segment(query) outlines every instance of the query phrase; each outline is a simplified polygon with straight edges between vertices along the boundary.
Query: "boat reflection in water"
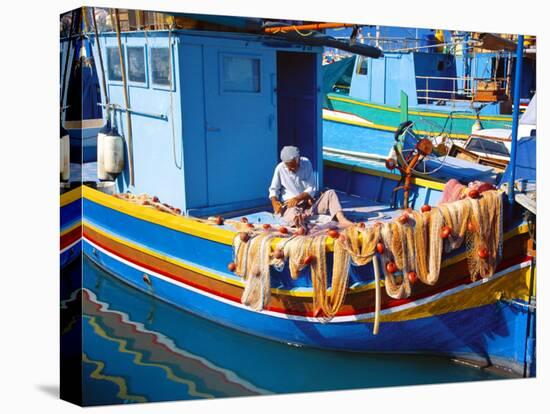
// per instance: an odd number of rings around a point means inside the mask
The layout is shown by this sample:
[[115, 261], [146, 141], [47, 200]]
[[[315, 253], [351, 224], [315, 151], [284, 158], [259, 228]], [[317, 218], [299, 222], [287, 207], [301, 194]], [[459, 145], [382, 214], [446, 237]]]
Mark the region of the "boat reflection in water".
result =
[[495, 379], [500, 376], [482, 370], [456, 364], [440, 357], [369, 354], [330, 351], [290, 346], [232, 330], [185, 312], [130, 287], [101, 270], [85, 257], [83, 263], [85, 275], [82, 297], [83, 315], [82, 323], [83, 345], [83, 404], [90, 405], [226, 397], [390, 386]]

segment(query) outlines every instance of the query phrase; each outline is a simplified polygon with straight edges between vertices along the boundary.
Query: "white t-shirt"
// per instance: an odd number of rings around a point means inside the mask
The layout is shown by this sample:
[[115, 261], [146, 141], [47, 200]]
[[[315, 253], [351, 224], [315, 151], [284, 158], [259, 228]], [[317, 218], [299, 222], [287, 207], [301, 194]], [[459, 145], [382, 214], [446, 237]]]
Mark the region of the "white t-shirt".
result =
[[271, 184], [269, 188], [269, 198], [274, 197], [281, 198], [284, 202], [304, 192], [306, 192], [312, 197], [314, 197], [317, 190], [315, 182], [315, 178], [311, 162], [305, 157], [300, 157], [299, 167], [295, 173], [290, 171], [286, 166], [284, 162], [280, 162], [275, 169]]

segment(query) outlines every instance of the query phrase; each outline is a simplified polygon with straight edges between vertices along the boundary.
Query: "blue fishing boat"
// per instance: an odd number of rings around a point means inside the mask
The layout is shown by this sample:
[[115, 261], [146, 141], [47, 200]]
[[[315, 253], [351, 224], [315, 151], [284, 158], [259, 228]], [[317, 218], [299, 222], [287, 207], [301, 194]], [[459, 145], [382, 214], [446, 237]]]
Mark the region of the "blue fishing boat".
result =
[[96, 64], [93, 58], [90, 43], [84, 35], [89, 25], [86, 19], [85, 9], [78, 9], [64, 16], [60, 42], [60, 57], [61, 79], [60, 87], [61, 109], [61, 122], [64, 129], [68, 132], [70, 139], [70, 159], [72, 163], [81, 163], [92, 162], [96, 160], [97, 146], [97, 134], [104, 124], [103, 114]]
[[[446, 52], [426, 49], [432, 46], [406, 47], [393, 46], [384, 52], [384, 56], [379, 58], [365, 57], [350, 57], [338, 62], [324, 66], [326, 80], [325, 89], [327, 93], [323, 119], [381, 131], [395, 132], [400, 122], [400, 111], [403, 106], [410, 106], [409, 113], [410, 119], [416, 122], [415, 131], [422, 134], [441, 135], [457, 139], [467, 139], [473, 131], [481, 129], [500, 128], [512, 128], [512, 111], [511, 98], [514, 94], [515, 60], [513, 53], [514, 44], [509, 40], [489, 34], [479, 34], [475, 40], [467, 33], [455, 37], [447, 44], [450, 50]], [[524, 66], [520, 91], [522, 100], [529, 101], [535, 89], [536, 64], [534, 47], [529, 47], [522, 57]], [[350, 87], [340, 85], [338, 73], [346, 74], [352, 66]], [[403, 101], [402, 92], [408, 96]], [[333, 68], [336, 63], [340, 68]]]
[[[99, 71], [104, 106], [112, 113], [102, 152], [104, 170], [111, 174], [111, 194], [99, 190], [100, 184], [82, 186], [82, 250], [93, 263], [135, 288], [202, 317], [237, 330], [284, 343], [344, 351], [436, 354], [465, 358], [479, 364], [500, 366], [518, 375], [534, 375], [534, 258], [528, 247], [532, 222], [525, 221], [521, 208], [488, 183], [474, 189], [462, 186], [457, 201], [435, 205], [449, 197], [444, 179], [410, 173], [417, 166], [429, 166], [430, 141], [402, 126], [396, 135], [394, 148], [403, 156], [395, 161], [400, 172], [345, 159], [322, 160], [322, 47], [298, 36], [267, 35], [263, 32], [218, 31], [207, 28], [121, 31], [115, 24], [115, 32], [89, 33], [95, 60], [105, 62], [105, 71]], [[268, 205], [267, 190], [282, 147], [295, 144], [311, 162], [318, 189], [336, 189], [347, 217], [359, 224], [345, 229], [319, 226], [317, 235], [304, 235], [282, 223]], [[440, 254], [431, 253], [429, 273], [406, 271], [405, 259], [399, 261], [398, 245], [379, 238], [377, 231], [413, 232], [421, 223], [433, 223], [429, 240]], [[274, 261], [276, 250], [284, 250], [284, 259], [252, 276], [241, 273], [242, 246], [265, 238], [261, 248]], [[445, 164], [448, 173], [467, 181], [486, 170], [473, 164]], [[292, 245], [303, 254], [297, 243], [316, 239], [316, 256], [293, 263]], [[462, 216], [463, 234], [442, 215], [468, 209], [498, 213]], [[254, 306], [242, 300], [244, 292], [253, 288], [257, 280], [263, 293]], [[412, 250], [420, 257], [434, 250], [425, 243]], [[355, 266], [337, 267], [352, 256]], [[365, 246], [364, 256], [355, 247]]]

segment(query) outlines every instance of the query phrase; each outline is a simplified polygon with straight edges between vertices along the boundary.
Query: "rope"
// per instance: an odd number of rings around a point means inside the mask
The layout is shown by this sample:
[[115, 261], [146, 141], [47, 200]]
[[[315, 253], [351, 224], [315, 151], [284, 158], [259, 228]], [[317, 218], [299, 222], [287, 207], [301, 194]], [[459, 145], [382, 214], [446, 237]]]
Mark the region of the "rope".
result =
[[[243, 243], [239, 234], [233, 241], [234, 260], [236, 264], [236, 274], [242, 277], [245, 283], [242, 303], [256, 310], [262, 310], [268, 305], [270, 298], [270, 266], [281, 272], [287, 260], [291, 278], [297, 279], [306, 266], [310, 265], [313, 299], [313, 308], [323, 322], [328, 322], [337, 314], [343, 305], [348, 287], [350, 265], [363, 266], [372, 261], [375, 275], [375, 325], [373, 333], [378, 331], [380, 302], [380, 276], [383, 272], [386, 294], [393, 299], [402, 299], [411, 296], [412, 286], [407, 273], [414, 271], [421, 282], [428, 285], [435, 285], [439, 279], [443, 251], [448, 252], [466, 245], [468, 267], [472, 280], [478, 277], [486, 278], [492, 276], [502, 255], [503, 232], [502, 193], [496, 190], [484, 191], [479, 199], [469, 198], [449, 203], [444, 203], [424, 213], [412, 210], [405, 224], [398, 221], [378, 223], [368, 227], [349, 226], [334, 243], [332, 281], [329, 287], [326, 257], [326, 235], [321, 233], [304, 236], [293, 235], [283, 238], [275, 248], [283, 251], [283, 255], [276, 258], [272, 251], [272, 242], [275, 237], [281, 237], [279, 233], [259, 230], [249, 231], [250, 239]], [[442, 229], [445, 225], [451, 228], [450, 236], [442, 239]], [[385, 248], [375, 255], [379, 243]], [[398, 271], [390, 272], [394, 263]], [[382, 264], [382, 273], [378, 266]]]
[[100, 65], [102, 85], [104, 93], [106, 106], [106, 116], [107, 122], [110, 118], [109, 105], [109, 99], [106, 82], [105, 78], [105, 74], [103, 60], [100, 43], [99, 35], [99, 31], [97, 27], [97, 24], [95, 11], [95, 7], [92, 7], [92, 19], [97, 46], [98, 52], [98, 56]]
[[375, 280], [375, 313], [373, 331], [373, 335], [377, 335], [379, 330], [380, 318], [381, 301], [380, 282], [380, 276], [379, 261], [376, 255], [373, 258], [373, 264]]
[[170, 89], [169, 93], [170, 99], [170, 119], [173, 149], [173, 158], [176, 168], [182, 170], [183, 156], [181, 153], [179, 163], [176, 156], [176, 142], [174, 126], [173, 101], [173, 87], [172, 64], [172, 45], [171, 41], [172, 31], [172, 25], [168, 32], [168, 39], [169, 61], [169, 85]]

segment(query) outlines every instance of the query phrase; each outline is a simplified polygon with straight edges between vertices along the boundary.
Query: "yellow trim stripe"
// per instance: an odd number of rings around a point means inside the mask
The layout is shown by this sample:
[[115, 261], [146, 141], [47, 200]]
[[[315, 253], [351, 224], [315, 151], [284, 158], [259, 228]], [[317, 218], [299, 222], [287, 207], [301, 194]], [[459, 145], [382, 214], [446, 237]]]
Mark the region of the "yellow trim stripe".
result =
[[86, 186], [84, 186], [82, 194], [84, 198], [124, 214], [168, 228], [219, 243], [231, 245], [235, 232], [199, 222], [193, 219], [186, 217], [173, 215], [156, 210], [156, 209], [138, 205], [117, 198]]
[[[186, 269], [210, 278], [230, 284], [244, 289], [244, 284], [241, 280], [225, 277], [200, 267], [194, 266], [158, 252], [141, 245], [136, 244], [125, 239], [120, 238], [93, 225], [88, 222], [84, 222], [84, 228], [88, 228], [109, 239], [130, 248], [141, 252], [182, 268]], [[312, 297], [312, 291], [297, 291], [274, 288], [270, 291], [275, 294], [299, 297]]]
[[[352, 171], [370, 175], [377, 176], [390, 179], [395, 181], [399, 181], [400, 177], [399, 175], [368, 168], [364, 167], [354, 166]], [[416, 177], [412, 177], [412, 184], [423, 187], [431, 189], [438, 190], [442, 191], [445, 187], [445, 183], [434, 181]], [[341, 169], [349, 170], [351, 166], [341, 163], [335, 161], [325, 160], [324, 163], [325, 165]]]
[[[397, 322], [430, 317], [437, 315], [469, 309], [478, 307], [493, 303], [502, 297], [507, 298], [524, 298], [528, 296], [529, 290], [528, 284], [525, 281], [530, 271], [530, 265], [512, 272], [494, 280], [489, 279], [488, 283], [483, 283], [475, 287], [467, 289], [463, 289], [451, 295], [397, 312], [381, 315], [381, 322]], [[374, 318], [369, 318], [362, 322], [372, 322]]]
[[68, 233], [79, 227], [81, 227], [82, 223], [82, 222], [80, 219], [79, 221], [75, 223], [75, 224], [64, 230], [60, 233], [60, 237], [62, 237]]
[[83, 222], [83, 227], [91, 230], [115, 242], [130, 248], [177, 266], [211, 278], [216, 280], [225, 282], [232, 285], [240, 287], [244, 287], [244, 284], [238, 280], [221, 276], [215, 273], [186, 263], [145, 247], [145, 246], [134, 243], [114, 235], [114, 234], [107, 232], [87, 222]]
[[[340, 97], [332, 96], [328, 96], [329, 99], [338, 101], [345, 102], [387, 111], [392, 112], [400, 112], [400, 108], [394, 108], [360, 101], [349, 98]], [[413, 111], [415, 110], [407, 112], [410, 114], [420, 116], [434, 117], [447, 118], [449, 114], [443, 114], [431, 112], [419, 111]], [[508, 121], [512, 122], [511, 116], [484, 116], [482, 115], [478, 117], [482, 121]], [[453, 114], [453, 119], [466, 119], [477, 120], [478, 118], [474, 115], [457, 114]]]
[[62, 207], [75, 201], [81, 198], [82, 196], [82, 186], [73, 189], [67, 192], [60, 195], [60, 206]]
[[[83, 223], [84, 228], [88, 228], [104, 237], [130, 248], [141, 252], [180, 267], [194, 272], [198, 274], [242, 288], [244, 288], [244, 283], [239, 280], [225, 277], [211, 271], [188, 264], [158, 252], [116, 236], [93, 225], [88, 222]], [[275, 288], [271, 288], [271, 292], [274, 294], [298, 297], [313, 297], [313, 290], [291, 290]], [[348, 288], [348, 293], [353, 294], [375, 289], [374, 281], [356, 288]], [[504, 235], [504, 241], [518, 234], [526, 233], [528, 230], [525, 224], [509, 232]], [[466, 258], [466, 253], [462, 253], [454, 257], [447, 259], [442, 262], [442, 268], [458, 262]], [[385, 286], [382, 281], [381, 286]]]
[[[397, 128], [396, 127], [373, 123], [374, 122], [361, 122], [333, 116], [324, 114], [322, 119], [326, 120], [358, 126], [362, 127], [391, 132], [395, 132]], [[468, 134], [452, 133], [448, 134], [449, 138], [465, 140], [469, 138]], [[438, 134], [430, 131], [415, 130], [416, 133], [423, 135], [430, 135], [434, 136]]]

